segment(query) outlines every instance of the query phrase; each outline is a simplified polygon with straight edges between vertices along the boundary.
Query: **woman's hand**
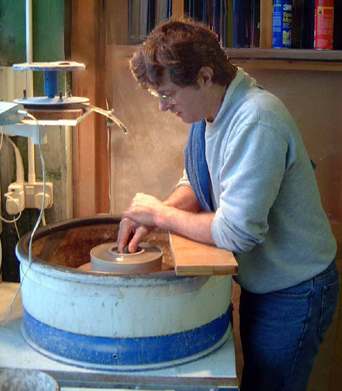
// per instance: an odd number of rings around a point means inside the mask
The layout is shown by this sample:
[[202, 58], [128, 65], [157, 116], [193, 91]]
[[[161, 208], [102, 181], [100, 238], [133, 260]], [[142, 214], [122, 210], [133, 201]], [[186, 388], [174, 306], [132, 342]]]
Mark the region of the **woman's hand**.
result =
[[119, 228], [118, 236], [117, 241], [118, 247], [118, 251], [122, 253], [126, 251], [126, 245], [128, 252], [132, 253], [137, 251], [139, 243], [141, 242], [146, 235], [150, 232], [151, 228], [141, 225], [136, 224], [135, 222], [126, 217], [121, 220]]
[[132, 220], [137, 224], [151, 227], [158, 226], [158, 220], [162, 217], [166, 215], [169, 207], [165, 205], [159, 200], [153, 196], [142, 193], [137, 193], [133, 199], [131, 204], [129, 208], [124, 212], [124, 216]]

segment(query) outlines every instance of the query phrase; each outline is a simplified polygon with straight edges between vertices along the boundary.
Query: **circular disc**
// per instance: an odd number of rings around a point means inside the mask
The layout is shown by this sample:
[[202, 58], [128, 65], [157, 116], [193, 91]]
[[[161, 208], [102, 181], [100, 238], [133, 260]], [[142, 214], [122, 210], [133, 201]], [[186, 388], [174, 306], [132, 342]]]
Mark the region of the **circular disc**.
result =
[[89, 103], [89, 98], [83, 97], [63, 97], [61, 100], [59, 97], [49, 98], [46, 96], [41, 97], [37, 97], [19, 98], [14, 100], [15, 104], [16, 103], [22, 104], [25, 108], [33, 107], [37, 108], [38, 107], [47, 109], [53, 107], [63, 108], [65, 107], [69, 108], [71, 107], [75, 107], [82, 104]]
[[55, 62], [37, 62], [27, 63], [13, 64], [13, 69], [20, 71], [26, 71], [30, 70], [35, 71], [63, 71], [84, 70], [86, 66], [82, 63], [80, 63], [73, 61], [57, 61]]
[[140, 243], [138, 251], [135, 253], [119, 253], [117, 250], [117, 243], [115, 242], [101, 244], [91, 249], [90, 253], [92, 270], [95, 271], [108, 272], [112, 272], [120, 274], [127, 274], [146, 273], [160, 270], [161, 268], [162, 257], [163, 253], [159, 248], [146, 243]]

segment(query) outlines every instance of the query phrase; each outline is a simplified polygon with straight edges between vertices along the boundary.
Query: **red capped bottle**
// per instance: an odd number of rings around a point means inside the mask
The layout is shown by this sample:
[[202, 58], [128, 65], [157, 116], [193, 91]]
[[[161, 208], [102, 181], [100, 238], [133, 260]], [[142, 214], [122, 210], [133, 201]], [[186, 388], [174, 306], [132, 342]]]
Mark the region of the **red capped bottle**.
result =
[[333, 49], [333, 41], [334, 19], [334, 0], [315, 0], [315, 7], [314, 42], [314, 49]]

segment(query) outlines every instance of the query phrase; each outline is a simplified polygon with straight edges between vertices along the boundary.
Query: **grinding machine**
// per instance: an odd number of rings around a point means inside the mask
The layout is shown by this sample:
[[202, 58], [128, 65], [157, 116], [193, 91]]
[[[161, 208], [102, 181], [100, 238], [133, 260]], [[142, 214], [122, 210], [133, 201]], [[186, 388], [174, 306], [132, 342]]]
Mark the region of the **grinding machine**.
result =
[[[115, 243], [120, 219], [111, 217], [95, 217], [90, 219], [72, 220], [42, 228], [36, 233], [33, 243], [31, 264], [28, 257], [29, 234], [22, 238], [18, 244], [16, 252], [20, 261], [22, 298], [24, 311], [22, 329], [25, 339], [34, 349], [54, 359], [73, 365], [104, 370], [136, 370], [160, 368], [193, 360], [208, 354], [222, 345], [231, 334], [231, 275], [207, 275], [187, 276], [176, 275], [174, 264], [178, 250], [170, 244], [168, 233], [159, 232], [151, 233], [135, 254], [119, 254]], [[185, 267], [182, 274], [191, 269]], [[199, 273], [207, 273], [205, 269]]]

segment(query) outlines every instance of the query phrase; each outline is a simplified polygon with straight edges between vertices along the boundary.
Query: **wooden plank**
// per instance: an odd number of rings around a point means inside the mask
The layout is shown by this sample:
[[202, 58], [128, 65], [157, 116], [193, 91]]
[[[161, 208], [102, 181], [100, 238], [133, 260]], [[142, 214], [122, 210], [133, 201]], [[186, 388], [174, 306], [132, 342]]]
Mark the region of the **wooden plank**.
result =
[[[102, 116], [95, 114], [95, 187], [95, 213], [104, 213], [109, 212], [110, 208], [109, 181], [109, 175], [110, 157], [107, 148], [107, 139], [108, 135], [106, 123], [106, 119]], [[98, 1], [95, 1], [97, 10], [96, 41], [96, 55], [95, 70], [96, 74], [95, 95], [95, 105], [102, 108], [106, 108], [107, 88], [107, 75], [105, 71], [107, 50], [106, 41], [107, 26], [106, 22], [107, 12], [106, 3], [102, 1], [101, 6]]]
[[[342, 50], [336, 50], [327, 51], [292, 49], [269, 49], [247, 48], [229, 48], [225, 50], [229, 58], [234, 64], [245, 67], [249, 69], [258, 69], [265, 70], [269, 69], [280, 70], [324, 71], [333, 71], [338, 72], [342, 71]], [[129, 56], [139, 47], [135, 45], [120, 45], [120, 51], [126, 50]]]
[[[92, 215], [98, 212], [107, 211], [109, 207], [108, 188], [108, 160], [106, 152], [106, 135], [105, 120], [92, 114], [81, 123], [73, 132], [73, 149], [74, 217], [79, 217]], [[72, 92], [74, 96], [88, 97], [91, 103], [97, 106], [104, 107], [105, 103], [104, 93], [105, 89], [104, 72], [103, 73], [105, 52], [104, 27], [104, 8], [95, 0], [72, 0], [71, 55], [73, 59], [86, 64], [86, 70], [73, 72]]]
[[231, 58], [232, 63], [238, 66], [244, 67], [246, 71], [253, 70], [275, 70], [298, 71], [314, 71], [341, 72], [342, 70], [342, 63], [335, 62], [307, 61], [276, 60], [250, 59], [238, 59]]
[[260, 5], [260, 47], [263, 48], [271, 48], [272, 46], [272, 20], [273, 4], [272, 0], [261, 0]]
[[[93, 104], [95, 96], [95, 68], [96, 60], [95, 56], [96, 42], [96, 11], [95, 2], [91, 0], [87, 0], [85, 5], [81, 0], [72, 0], [72, 7], [71, 56], [77, 61], [85, 63], [87, 68], [85, 71], [75, 72], [73, 76], [72, 90], [73, 96], [81, 96], [88, 97]], [[95, 206], [95, 117], [91, 116], [84, 121], [73, 131], [73, 164], [74, 204], [73, 208], [75, 217], [85, 216], [94, 214], [96, 209]], [[84, 29], [85, 24], [88, 28]]]
[[173, 0], [172, 5], [172, 16], [175, 18], [180, 18], [184, 17], [184, 0]]
[[232, 286], [232, 295], [231, 299], [233, 310], [232, 316], [233, 318], [232, 324], [233, 328], [233, 335], [235, 351], [235, 356], [237, 375], [241, 385], [242, 374], [244, 362], [243, 361], [243, 355], [241, 342], [240, 331], [240, 319], [239, 314], [240, 300], [241, 290], [240, 285], [233, 281]]
[[105, 9], [106, 41], [107, 45], [115, 44], [119, 44], [123, 45], [128, 44], [128, 0], [105, 0]]
[[237, 274], [238, 266], [234, 256], [231, 252], [216, 247], [193, 241], [175, 234], [170, 234], [170, 243], [171, 253], [173, 254], [175, 266], [175, 271], [177, 275], [212, 275], [233, 274]]
[[242, 48], [229, 48], [225, 50], [227, 54], [230, 58], [241, 59], [248, 59], [271, 60], [305, 61], [330, 62], [342, 63], [342, 50], [320, 50], [298, 49], [288, 49]]
[[[300, 49], [273, 49], [251, 48], [225, 48], [224, 50], [230, 59], [235, 60], [257, 60], [266, 62], [269, 61], [290, 62], [295, 63], [296, 61], [301, 62], [315, 63], [324, 65], [325, 64], [331, 64], [342, 65], [342, 50], [322, 50]], [[139, 45], [124, 45], [125, 44], [119, 46], [121, 51], [126, 50], [129, 55], [132, 55], [139, 47]]]

